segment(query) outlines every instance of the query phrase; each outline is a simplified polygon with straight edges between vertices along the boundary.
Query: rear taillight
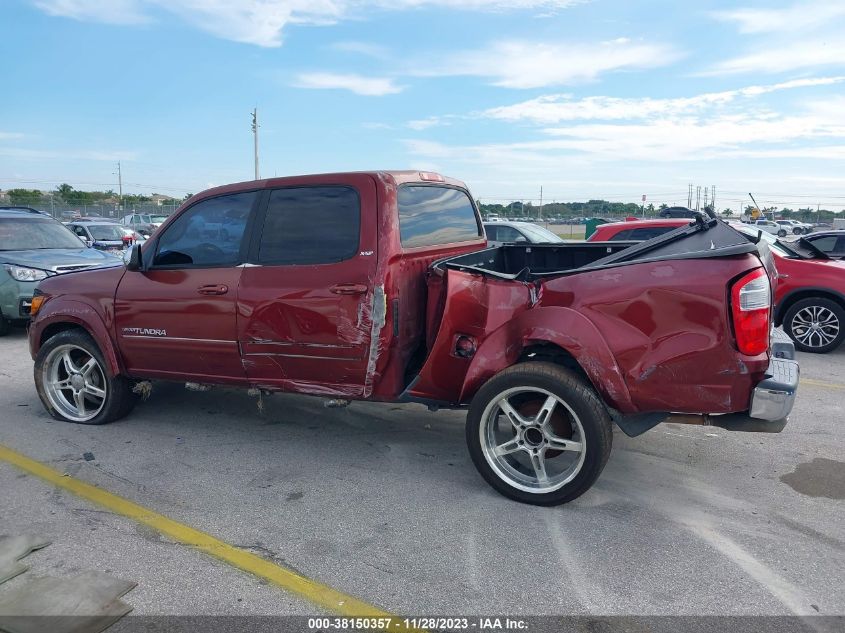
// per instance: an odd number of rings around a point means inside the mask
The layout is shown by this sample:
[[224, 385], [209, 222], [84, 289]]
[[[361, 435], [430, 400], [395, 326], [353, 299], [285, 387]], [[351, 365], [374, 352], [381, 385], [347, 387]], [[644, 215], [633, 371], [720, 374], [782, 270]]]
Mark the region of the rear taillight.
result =
[[757, 355], [766, 352], [769, 347], [770, 330], [771, 290], [769, 279], [764, 269], [760, 268], [745, 275], [735, 282], [731, 291], [731, 306], [737, 347], [741, 353], [749, 355]]

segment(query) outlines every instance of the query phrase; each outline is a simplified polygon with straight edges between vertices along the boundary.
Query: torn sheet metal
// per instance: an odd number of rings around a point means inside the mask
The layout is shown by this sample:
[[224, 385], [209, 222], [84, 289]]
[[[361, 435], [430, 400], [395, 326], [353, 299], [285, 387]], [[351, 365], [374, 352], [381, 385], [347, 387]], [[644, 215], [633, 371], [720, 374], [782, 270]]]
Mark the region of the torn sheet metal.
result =
[[0, 584], [28, 570], [27, 566], [18, 561], [32, 552], [47, 546], [52, 542], [40, 536], [30, 535], [15, 535], [0, 539]]
[[378, 286], [374, 289], [373, 296], [372, 307], [370, 340], [368, 360], [365, 379], [364, 392], [364, 397], [369, 397], [372, 393], [374, 380], [376, 372], [376, 365], [380, 351], [379, 347], [381, 340], [380, 333], [386, 322], [387, 306], [387, 301], [385, 292], [383, 286]]
[[66, 578], [44, 577], [33, 580], [0, 598], [0, 629], [9, 633], [42, 633], [48, 630], [52, 633], [100, 633], [132, 610], [132, 606], [119, 599], [136, 586], [136, 582], [123, 580], [102, 572], [89, 571], [78, 575]]

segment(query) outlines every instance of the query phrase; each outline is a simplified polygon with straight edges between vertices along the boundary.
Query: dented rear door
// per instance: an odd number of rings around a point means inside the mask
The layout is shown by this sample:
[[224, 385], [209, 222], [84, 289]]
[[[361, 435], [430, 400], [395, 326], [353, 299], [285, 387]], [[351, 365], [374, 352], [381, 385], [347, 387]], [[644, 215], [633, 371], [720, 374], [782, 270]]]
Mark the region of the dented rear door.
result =
[[370, 176], [356, 174], [328, 180], [323, 177], [308, 178], [300, 185], [268, 190], [266, 205], [257, 224], [248, 262], [244, 267], [238, 294], [238, 331], [245, 371], [254, 384], [299, 392], [343, 396], [359, 396], [364, 392], [374, 319], [383, 321], [384, 293], [375, 283], [377, 260], [377, 203], [376, 184]]

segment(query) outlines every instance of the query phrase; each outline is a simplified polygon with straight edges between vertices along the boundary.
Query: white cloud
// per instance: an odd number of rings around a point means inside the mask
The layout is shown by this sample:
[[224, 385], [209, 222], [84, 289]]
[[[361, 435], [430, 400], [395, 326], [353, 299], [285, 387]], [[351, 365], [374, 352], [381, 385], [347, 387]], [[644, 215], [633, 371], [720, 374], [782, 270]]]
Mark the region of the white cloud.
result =
[[845, 16], [845, 4], [840, 0], [816, 0], [814, 1], [800, 2], [784, 8], [740, 8], [731, 10], [717, 11], [712, 14], [716, 19], [737, 24], [740, 32], [750, 34], [787, 32], [792, 33], [802, 30], [824, 27], [831, 21]]
[[347, 90], [363, 96], [380, 96], [402, 92], [404, 88], [396, 84], [391, 78], [369, 77], [356, 74], [347, 74], [316, 72], [314, 73], [305, 73], [298, 75], [294, 85], [301, 88], [316, 89], [336, 89]]
[[669, 46], [655, 43], [635, 42], [625, 38], [610, 41], [594, 43], [583, 42], [547, 43], [524, 41], [511, 41], [497, 42], [479, 50], [458, 52], [424, 70], [414, 73], [423, 76], [477, 76], [490, 79], [494, 85], [511, 88], [524, 89], [578, 83], [594, 80], [599, 74], [612, 71], [648, 68], [666, 65], [678, 59], [679, 54]]
[[165, 11], [179, 15], [187, 22], [218, 37], [235, 41], [267, 47], [281, 46], [283, 29], [289, 24], [331, 24], [352, 14], [373, 10], [403, 10], [434, 7], [480, 11], [526, 10], [531, 9], [554, 10], [577, 4], [580, 0], [32, 0], [36, 6], [50, 15], [118, 24], [130, 24], [148, 21], [156, 11]]
[[803, 69], [830, 66], [845, 66], [845, 41], [841, 40], [841, 34], [823, 41], [819, 39], [780, 42], [771, 46], [755, 47], [756, 52], [743, 55], [721, 62], [702, 74], [709, 75], [751, 73], [765, 73], [770, 74], [793, 71]]
[[17, 139], [25, 137], [22, 133], [10, 132], [6, 132], [0, 131], [0, 140], [13, 139]]
[[35, 6], [52, 16], [59, 16], [88, 21], [94, 21], [117, 24], [132, 24], [145, 22], [149, 19], [145, 14], [143, 4], [137, 0], [34, 0]]
[[845, 29], [845, 3], [841, 0], [809, 0], [780, 8], [742, 8], [716, 12], [712, 14], [716, 19], [735, 24], [740, 33], [748, 35], [748, 52], [716, 64], [702, 74], [713, 75], [748, 73], [780, 73], [803, 69], [845, 65], [845, 43], [842, 39], [842, 33]]
[[687, 97], [661, 99], [647, 98], [623, 98], [595, 96], [575, 100], [569, 95], [546, 95], [512, 105], [488, 109], [481, 114], [490, 118], [511, 121], [525, 120], [541, 124], [550, 124], [575, 120], [628, 120], [659, 116], [663, 117], [694, 114], [715, 106], [724, 105], [743, 97], [753, 97], [777, 91], [840, 83], [845, 82], [845, 76], [835, 76], [794, 80], [770, 85], [751, 86], [736, 90], [708, 93]]

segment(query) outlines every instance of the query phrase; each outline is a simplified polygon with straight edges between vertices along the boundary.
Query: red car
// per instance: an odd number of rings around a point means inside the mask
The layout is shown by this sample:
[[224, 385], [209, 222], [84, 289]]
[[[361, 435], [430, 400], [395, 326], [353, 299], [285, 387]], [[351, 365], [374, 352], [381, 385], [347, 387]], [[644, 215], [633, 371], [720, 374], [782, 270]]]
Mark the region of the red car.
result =
[[[772, 251], [778, 272], [778, 282], [776, 287], [774, 325], [781, 326], [793, 340], [797, 349], [807, 352], [826, 353], [838, 348], [845, 338], [845, 261], [830, 258], [819, 249], [815, 248], [810, 238], [782, 239], [765, 232], [761, 232], [752, 225], [730, 223], [735, 229], [755, 239], [759, 234]], [[623, 239], [647, 239], [688, 224], [688, 220], [641, 220], [600, 225], [588, 241], [613, 241]]]
[[[584, 493], [600, 474], [610, 454], [613, 422], [630, 435], [638, 435], [678, 412], [689, 414], [687, 420], [734, 430], [779, 431], [785, 425], [795, 397], [799, 373], [788, 342], [772, 351], [770, 322], [774, 268], [770, 257], [724, 223], [704, 220], [651, 242], [506, 245], [487, 249], [479, 213], [464, 183], [435, 174], [406, 171], [332, 174], [253, 181], [212, 189], [189, 199], [145, 244], [133, 246], [124, 268], [67, 274], [43, 280], [33, 301], [29, 337], [36, 387], [46, 410], [57, 419], [89, 424], [105, 423], [127, 415], [136, 401], [136, 382], [155, 379], [224, 384], [353, 400], [423, 403], [431, 408], [467, 408], [466, 436], [471, 456], [482, 476], [498, 491], [518, 501], [546, 505], [565, 503]], [[243, 217], [224, 238], [217, 229], [225, 217]]]

